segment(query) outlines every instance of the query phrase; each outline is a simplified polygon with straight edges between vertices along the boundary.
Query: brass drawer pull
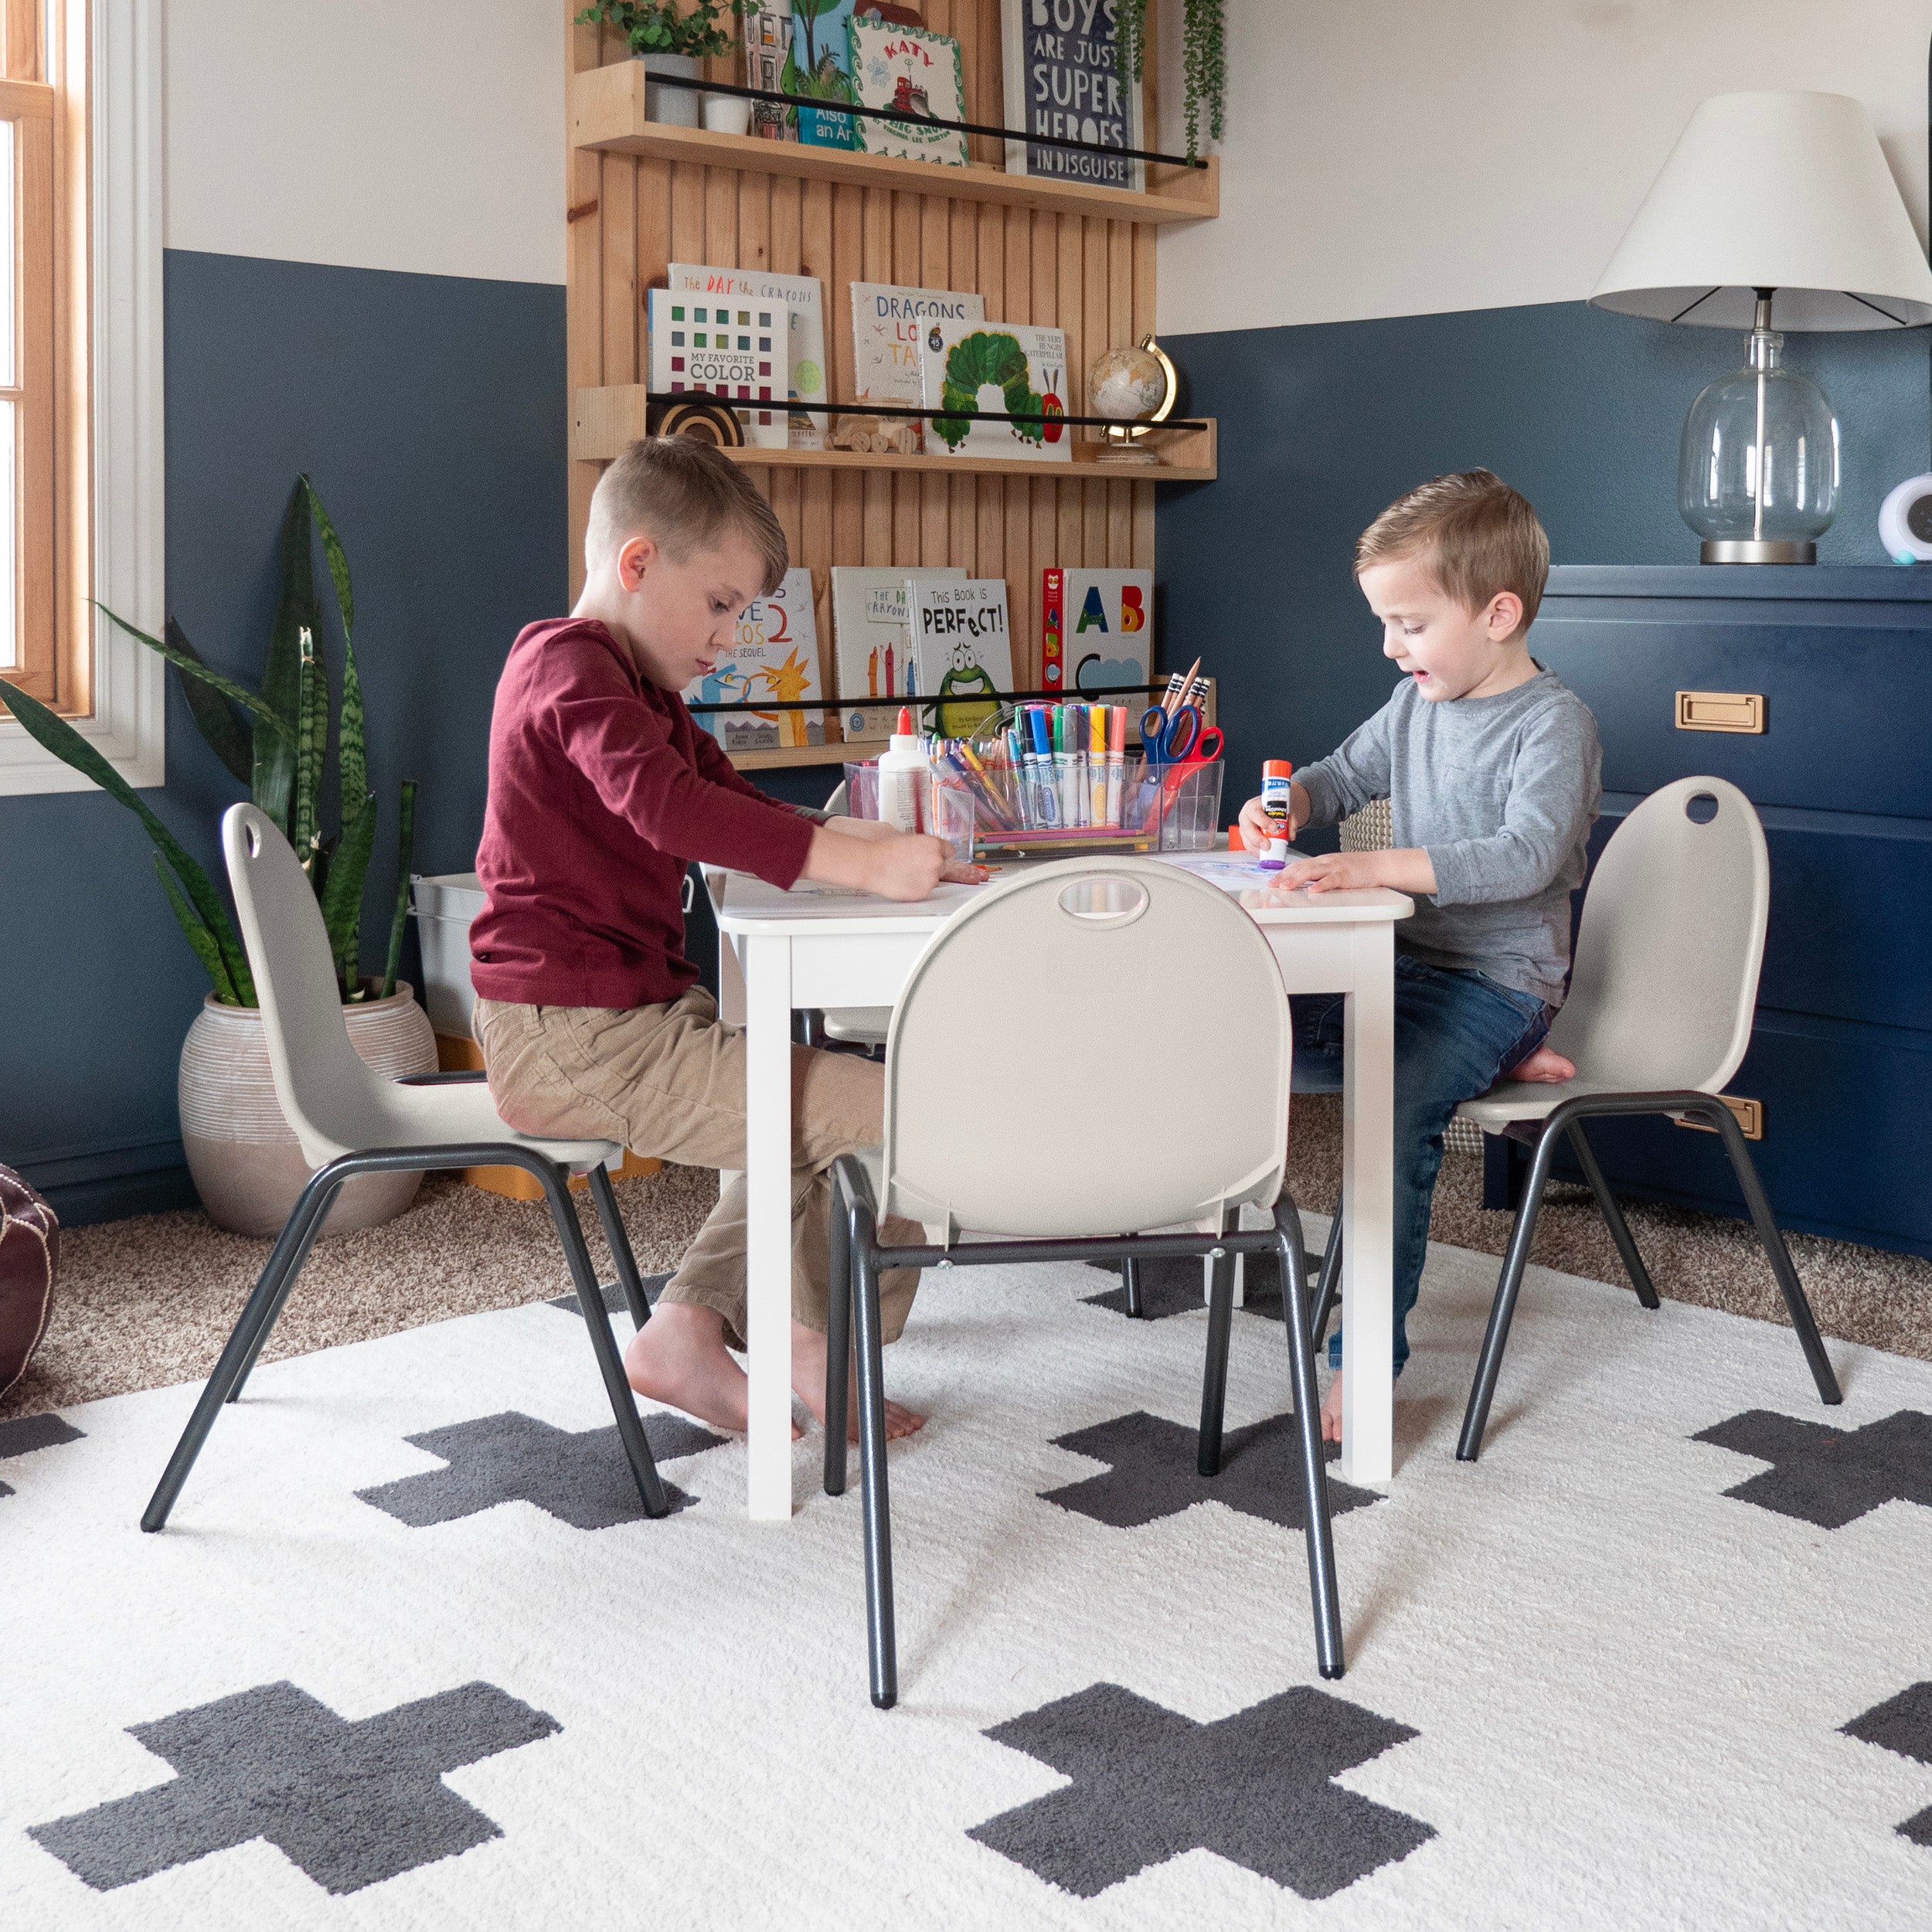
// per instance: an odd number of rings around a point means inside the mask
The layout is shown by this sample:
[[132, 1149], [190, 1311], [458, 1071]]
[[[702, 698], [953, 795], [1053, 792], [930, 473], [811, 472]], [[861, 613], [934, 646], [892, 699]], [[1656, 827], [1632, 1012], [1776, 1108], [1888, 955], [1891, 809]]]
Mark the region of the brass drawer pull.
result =
[[[1726, 1095], [1716, 1096], [1737, 1119], [1747, 1140], [1761, 1142], [1764, 1137], [1764, 1114], [1761, 1101]], [[1678, 1126], [1713, 1133], [1718, 1130], [1702, 1121], [1675, 1115], [1672, 1117]]]
[[1763, 734], [1765, 731], [1765, 700], [1763, 694], [1681, 691], [1675, 693], [1675, 726], [1679, 730], [1736, 733]]

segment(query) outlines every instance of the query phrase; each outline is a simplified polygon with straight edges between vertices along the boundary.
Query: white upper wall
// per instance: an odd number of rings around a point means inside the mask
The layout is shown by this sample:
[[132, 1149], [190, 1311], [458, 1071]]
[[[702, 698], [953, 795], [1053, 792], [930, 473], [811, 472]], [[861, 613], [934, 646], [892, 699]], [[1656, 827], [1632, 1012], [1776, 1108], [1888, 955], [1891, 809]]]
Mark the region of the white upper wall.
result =
[[[1849, 94], [1866, 103], [1923, 240], [1927, 223], [1927, 62], [1932, 0], [1227, 0], [1229, 93], [1219, 220], [1159, 231], [1158, 325], [1165, 335], [1585, 299], [1695, 105], [1708, 94], [1753, 89], [1809, 89]], [[1179, 99], [1178, 4], [1162, 3], [1163, 148], [1173, 151]]]
[[166, 245], [175, 248], [400, 271], [561, 284], [566, 274], [563, 9], [558, 0], [469, 0], [461, 7], [396, 0], [167, 0], [165, 47]]

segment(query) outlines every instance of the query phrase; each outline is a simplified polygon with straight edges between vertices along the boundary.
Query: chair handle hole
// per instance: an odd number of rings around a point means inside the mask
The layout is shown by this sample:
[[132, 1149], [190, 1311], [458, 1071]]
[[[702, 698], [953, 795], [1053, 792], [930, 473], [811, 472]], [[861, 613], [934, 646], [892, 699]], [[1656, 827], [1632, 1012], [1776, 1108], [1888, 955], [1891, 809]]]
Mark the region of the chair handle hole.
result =
[[260, 847], [260, 833], [257, 828], [251, 825], [244, 828], [245, 841], [249, 855], [252, 858], [259, 856]]
[[1099, 927], [1117, 927], [1131, 923], [1146, 910], [1150, 900], [1146, 889], [1140, 882], [1129, 878], [1102, 874], [1071, 880], [1057, 894], [1057, 905], [1066, 916]]
[[1714, 821], [1719, 812], [1719, 801], [1714, 795], [1708, 793], [1698, 793], [1690, 797], [1685, 802], [1685, 815], [1694, 823], [1704, 825]]

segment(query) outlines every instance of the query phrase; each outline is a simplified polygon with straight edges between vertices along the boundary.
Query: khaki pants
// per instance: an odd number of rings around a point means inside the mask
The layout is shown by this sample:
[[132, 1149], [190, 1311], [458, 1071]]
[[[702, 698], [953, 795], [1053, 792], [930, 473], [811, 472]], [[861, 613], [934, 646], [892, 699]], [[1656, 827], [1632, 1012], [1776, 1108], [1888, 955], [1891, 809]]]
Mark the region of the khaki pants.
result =
[[[663, 1292], [663, 1300], [716, 1308], [723, 1318], [728, 1345], [743, 1349], [746, 1304], [746, 1043], [742, 1032], [720, 1025], [712, 996], [695, 988], [669, 1004], [618, 1010], [476, 1002], [473, 1024], [498, 1110], [512, 1128], [536, 1136], [603, 1139], [681, 1164], [739, 1171]], [[839, 1155], [880, 1145], [883, 1134], [883, 1069], [858, 1056], [794, 1046], [792, 1066], [792, 1310], [796, 1320], [822, 1333], [827, 1325], [830, 1166]], [[883, 1336], [890, 1342], [902, 1331], [917, 1285], [917, 1270], [900, 1269], [880, 1276]], [[882, 1243], [917, 1244], [925, 1239], [919, 1224], [893, 1217], [880, 1226]]]

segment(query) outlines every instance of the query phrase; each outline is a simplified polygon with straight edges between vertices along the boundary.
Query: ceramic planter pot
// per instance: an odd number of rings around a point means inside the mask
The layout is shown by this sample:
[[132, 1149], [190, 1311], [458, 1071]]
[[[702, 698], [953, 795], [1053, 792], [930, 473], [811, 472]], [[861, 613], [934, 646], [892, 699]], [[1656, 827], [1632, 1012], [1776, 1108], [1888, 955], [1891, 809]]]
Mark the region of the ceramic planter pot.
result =
[[660, 87], [650, 79], [652, 75], [671, 75], [695, 81], [700, 77], [701, 63], [696, 57], [651, 54], [638, 56], [645, 61], [647, 74], [645, 112], [647, 118], [668, 125], [696, 128], [700, 124], [700, 94], [689, 87]]
[[[177, 1086], [183, 1144], [196, 1189], [209, 1216], [226, 1230], [257, 1236], [278, 1233], [311, 1172], [276, 1099], [260, 1010], [221, 1005], [210, 994], [189, 1030], [182, 1052]], [[364, 1061], [383, 1077], [394, 1078], [437, 1070], [434, 1030], [409, 986], [400, 983], [393, 996], [344, 1009], [349, 1039]], [[331, 1235], [377, 1225], [396, 1217], [410, 1204], [421, 1182], [419, 1173], [359, 1175], [341, 1189], [321, 1232]]]

